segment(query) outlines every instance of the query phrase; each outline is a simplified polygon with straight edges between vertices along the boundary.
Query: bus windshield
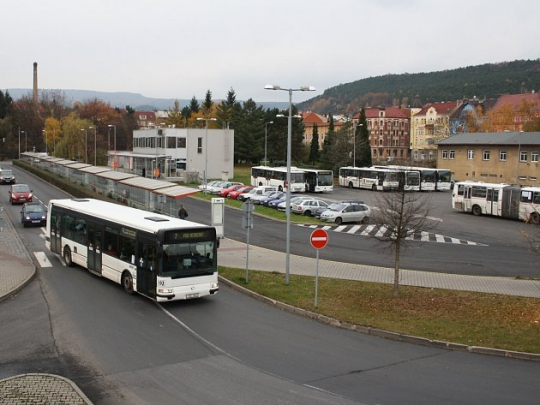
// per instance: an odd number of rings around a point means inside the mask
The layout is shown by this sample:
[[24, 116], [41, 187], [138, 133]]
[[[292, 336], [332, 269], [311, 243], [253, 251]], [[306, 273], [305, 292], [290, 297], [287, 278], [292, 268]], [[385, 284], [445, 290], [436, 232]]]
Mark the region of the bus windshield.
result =
[[169, 244], [163, 244], [163, 264], [159, 275], [164, 277], [179, 278], [205, 274], [214, 274], [216, 267], [214, 252], [214, 241], [201, 241], [197, 242]]

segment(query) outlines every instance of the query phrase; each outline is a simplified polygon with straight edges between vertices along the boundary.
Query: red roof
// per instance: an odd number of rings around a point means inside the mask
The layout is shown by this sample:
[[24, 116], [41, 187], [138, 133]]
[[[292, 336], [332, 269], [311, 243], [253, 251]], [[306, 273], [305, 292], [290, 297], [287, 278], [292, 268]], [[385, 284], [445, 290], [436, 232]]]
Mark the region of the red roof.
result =
[[499, 109], [504, 105], [512, 105], [515, 111], [518, 110], [522, 101], [533, 102], [536, 104], [538, 109], [540, 109], [540, 93], [526, 93], [524, 94], [512, 94], [502, 95], [498, 100], [493, 107], [493, 111], [497, 111]]

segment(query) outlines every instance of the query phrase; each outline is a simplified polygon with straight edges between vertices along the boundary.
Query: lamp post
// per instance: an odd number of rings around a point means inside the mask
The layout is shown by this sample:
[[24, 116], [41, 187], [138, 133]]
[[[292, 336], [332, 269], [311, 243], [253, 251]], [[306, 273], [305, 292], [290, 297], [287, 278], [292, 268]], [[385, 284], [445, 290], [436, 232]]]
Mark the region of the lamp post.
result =
[[85, 164], [89, 163], [88, 162], [88, 130], [84, 128], [81, 128], [81, 131], [85, 131]]
[[208, 166], [208, 122], [211, 121], [217, 121], [217, 119], [215, 118], [202, 118], [198, 117], [196, 121], [205, 121], [205, 161], [204, 182], [204, 191], [207, 192], [207, 176], [208, 170], [207, 172]]
[[97, 128], [96, 126], [92, 126], [88, 128], [90, 129], [94, 129], [94, 150], [95, 148], [94, 155], [94, 166], [97, 166]]
[[47, 136], [47, 132], [44, 128], [42, 131], [45, 136], [45, 152], [46, 156], [48, 153], [48, 149], [47, 142], [48, 138]]
[[18, 155], [19, 155], [18, 157], [20, 161], [21, 150], [21, 146], [20, 141], [21, 132], [25, 132], [23, 131], [21, 131], [19, 126], [18, 135], [19, 140], [18, 145], [18, 150], [19, 148], [18, 153], [19, 151]]
[[114, 149], [116, 152], [116, 125], [112, 124], [110, 124], [109, 123], [108, 128], [113, 128], [114, 130], [114, 134], [113, 132], [114, 138]]
[[291, 178], [291, 164], [292, 130], [292, 93], [295, 91], [316, 91], [315, 87], [311, 86], [304, 86], [296, 89], [292, 88], [286, 89], [282, 88], [278, 85], [266, 85], [264, 88], [268, 90], [278, 90], [287, 91], [289, 94], [289, 107], [288, 124], [287, 147], [287, 170], [286, 179], [287, 183], [286, 196], [286, 255], [285, 278], [285, 283], [289, 285], [290, 261], [290, 241], [291, 209], [290, 204], [291, 194], [290, 190]]
[[270, 121], [265, 123], [265, 136], [264, 153], [264, 165], [267, 165], [267, 140], [268, 126], [269, 124], [273, 124], [273, 121]]

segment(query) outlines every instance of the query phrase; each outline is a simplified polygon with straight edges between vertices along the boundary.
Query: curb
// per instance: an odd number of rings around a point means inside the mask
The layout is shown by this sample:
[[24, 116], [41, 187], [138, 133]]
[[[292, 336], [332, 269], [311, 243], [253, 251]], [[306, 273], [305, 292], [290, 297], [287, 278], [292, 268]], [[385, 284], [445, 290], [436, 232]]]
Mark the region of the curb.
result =
[[402, 342], [442, 349], [503, 357], [538, 362], [540, 362], [540, 354], [514, 351], [477, 346], [472, 346], [456, 343], [436, 340], [393, 332], [375, 328], [352, 324], [333, 318], [287, 304], [264, 296], [239, 285], [219, 275], [219, 281], [242, 293], [260, 301], [271, 305], [290, 313], [306, 317], [327, 325], [381, 338]]

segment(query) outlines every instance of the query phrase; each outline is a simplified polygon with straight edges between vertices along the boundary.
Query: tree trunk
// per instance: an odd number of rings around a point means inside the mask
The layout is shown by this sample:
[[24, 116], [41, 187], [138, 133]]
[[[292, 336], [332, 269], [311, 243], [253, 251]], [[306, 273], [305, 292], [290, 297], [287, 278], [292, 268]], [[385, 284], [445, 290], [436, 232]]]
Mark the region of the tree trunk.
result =
[[395, 254], [394, 273], [394, 281], [393, 292], [393, 296], [396, 297], [399, 295], [399, 278], [400, 258], [400, 243], [396, 244]]

